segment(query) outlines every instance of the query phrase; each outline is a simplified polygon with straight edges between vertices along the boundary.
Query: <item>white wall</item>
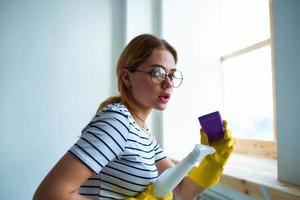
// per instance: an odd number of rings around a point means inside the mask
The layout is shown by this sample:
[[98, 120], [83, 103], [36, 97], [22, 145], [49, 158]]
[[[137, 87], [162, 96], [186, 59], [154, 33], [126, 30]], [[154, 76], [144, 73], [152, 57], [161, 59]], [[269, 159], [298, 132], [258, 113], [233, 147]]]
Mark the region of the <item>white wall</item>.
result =
[[152, 0], [127, 0], [126, 3], [126, 39], [127, 43], [136, 36], [143, 33], [152, 33], [152, 17], [151, 12]]
[[112, 78], [115, 67], [116, 59], [124, 45], [123, 1], [95, 0], [54, 0], [50, 1], [42, 0], [0, 0], [0, 108], [1, 112], [0, 123], [1, 142], [0, 146], [1, 168], [0, 199], [19, 200], [31, 199], [34, 191], [44, 176], [57, 161], [68, 149], [78, 137], [83, 127], [92, 117], [100, 101], [112, 94]]
[[300, 20], [300, 15], [299, 11], [300, 7], [300, 1], [296, 0], [272, 0], [274, 35], [275, 65], [276, 104], [277, 120], [278, 154], [278, 176], [280, 180], [286, 181], [300, 185], [300, 173], [299, 169], [300, 163], [300, 155], [299, 157], [300, 147], [299, 143], [300, 139], [299, 119], [300, 107], [300, 92], [299, 88], [300, 84], [300, 59], [299, 55], [300, 51]]

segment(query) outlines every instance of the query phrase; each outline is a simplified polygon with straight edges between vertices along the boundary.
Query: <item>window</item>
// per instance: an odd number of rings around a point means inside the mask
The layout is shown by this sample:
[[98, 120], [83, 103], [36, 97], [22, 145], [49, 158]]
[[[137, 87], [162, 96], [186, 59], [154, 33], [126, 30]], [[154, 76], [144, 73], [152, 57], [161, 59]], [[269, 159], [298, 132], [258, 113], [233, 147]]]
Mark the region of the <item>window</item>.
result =
[[276, 157], [275, 146], [275, 140], [273, 124], [273, 104], [272, 69], [270, 30], [269, 0], [222, 0], [221, 7], [221, 42], [222, 52], [221, 63], [223, 75], [223, 98], [224, 114], [229, 121], [237, 139], [236, 151], [243, 153], [256, 154], [274, 158]]
[[194, 144], [200, 141], [199, 131], [200, 127], [197, 118], [202, 115], [219, 110], [223, 119], [229, 120], [229, 125], [238, 141], [234, 149], [241, 153], [261, 155], [271, 158], [276, 158], [275, 137], [273, 127], [273, 112], [272, 69], [269, 10], [269, 0], [223, 0], [207, 1], [189, 0], [185, 1], [175, 0], [167, 0], [162, 2], [163, 14], [162, 18], [163, 30], [163, 36], [178, 50], [179, 60], [177, 66], [183, 73], [184, 79], [183, 83], [179, 88], [174, 90], [172, 98], [166, 110], [163, 114], [163, 146], [167, 154], [177, 159], [183, 158], [192, 149]]

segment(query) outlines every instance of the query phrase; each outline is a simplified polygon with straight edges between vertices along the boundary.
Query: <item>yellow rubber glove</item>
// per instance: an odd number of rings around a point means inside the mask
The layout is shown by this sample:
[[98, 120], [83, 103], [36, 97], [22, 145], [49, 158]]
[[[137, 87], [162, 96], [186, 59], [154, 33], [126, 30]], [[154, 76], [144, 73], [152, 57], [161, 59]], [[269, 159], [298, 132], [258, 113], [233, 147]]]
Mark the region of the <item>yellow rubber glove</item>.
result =
[[135, 197], [131, 197], [126, 199], [127, 200], [171, 200], [173, 199], [173, 195], [172, 192], [171, 192], [163, 198], [158, 198], [154, 196], [153, 195], [153, 187], [154, 187], [152, 183], [148, 185], [144, 191], [139, 194]]
[[189, 173], [188, 175], [192, 180], [196, 184], [200, 187], [204, 188], [208, 188], [218, 183], [220, 179], [221, 175], [223, 171], [223, 168], [227, 161], [233, 150], [233, 145], [235, 144], [235, 140], [232, 136], [231, 131], [227, 127], [227, 121], [223, 120], [223, 125], [225, 130], [223, 138], [209, 143], [207, 134], [202, 129], [200, 130], [201, 138], [201, 144], [213, 146], [216, 150], [215, 153], [206, 156], [201, 162], [198, 167], [194, 167]]

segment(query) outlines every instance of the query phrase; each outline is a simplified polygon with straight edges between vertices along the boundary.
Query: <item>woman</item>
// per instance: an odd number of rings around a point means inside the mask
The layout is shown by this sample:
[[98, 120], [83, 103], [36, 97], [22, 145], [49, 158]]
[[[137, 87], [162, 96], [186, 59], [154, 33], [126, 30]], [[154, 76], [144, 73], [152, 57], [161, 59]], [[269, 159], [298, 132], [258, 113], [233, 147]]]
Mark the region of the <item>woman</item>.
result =
[[[152, 109], [164, 110], [171, 97], [173, 89], [180, 86], [183, 78], [181, 72], [176, 69], [177, 57], [176, 50], [164, 40], [148, 34], [144, 34], [136, 37], [126, 46], [119, 59], [117, 66], [117, 72], [119, 96], [109, 98], [101, 103], [95, 116], [89, 124], [83, 129], [81, 137], [60, 160], [49, 173], [38, 188], [34, 196], [34, 200], [43, 199], [43, 200], [68, 199], [126, 199], [130, 197], [141, 199], [146, 196], [150, 199], [155, 199], [151, 194], [151, 183], [166, 169], [175, 166], [166, 156], [155, 139], [149, 132], [145, 122]], [[215, 144], [218, 151], [225, 155], [221, 162], [219, 158], [216, 163], [213, 156], [204, 160], [208, 165], [197, 167], [190, 172], [172, 192], [181, 199], [191, 199], [199, 194], [204, 189], [217, 183], [221, 174], [224, 165], [232, 150], [232, 139], [228, 133], [225, 138]]]

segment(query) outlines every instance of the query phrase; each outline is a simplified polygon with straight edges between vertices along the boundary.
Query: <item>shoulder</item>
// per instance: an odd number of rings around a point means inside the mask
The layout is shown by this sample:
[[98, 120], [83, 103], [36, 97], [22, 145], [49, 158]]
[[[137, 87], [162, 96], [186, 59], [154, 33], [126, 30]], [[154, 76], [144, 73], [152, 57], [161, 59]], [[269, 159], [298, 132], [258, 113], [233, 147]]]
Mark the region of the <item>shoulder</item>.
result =
[[[126, 124], [126, 126], [128, 129], [128, 131], [134, 134], [135, 133], [139, 135], [142, 134], [139, 132], [143, 132], [137, 124], [126, 106], [120, 103], [111, 103], [113, 104], [109, 104], [103, 108], [103, 109], [96, 113], [96, 115], [92, 121], [101, 119], [105, 120], [106, 119], [112, 119], [116, 121], [123, 123], [121, 124]], [[149, 136], [146, 137], [149, 138]]]
[[131, 116], [130, 112], [128, 111], [127, 107], [120, 103], [112, 103], [114, 104], [110, 104], [104, 107], [103, 109], [96, 113], [96, 117], [105, 117], [122, 118], [127, 119], [129, 122], [129, 120]]
[[122, 118], [126, 120], [131, 129], [135, 129], [136, 130], [141, 131], [141, 130], [137, 124], [126, 106], [120, 103], [114, 103], [106, 106], [100, 111], [96, 114], [96, 117], [99, 116], [97, 117], [101, 116], [105, 118], [105, 117]]
[[82, 133], [86, 132], [88, 130], [92, 127], [103, 128], [104, 124], [107, 128], [107, 125], [113, 126], [113, 127], [117, 128], [117, 129], [121, 127], [125, 128], [129, 130], [131, 122], [130, 121], [130, 114], [127, 108], [123, 105], [119, 103], [114, 103], [106, 106], [101, 110], [97, 112], [88, 124], [83, 128]]
[[117, 112], [122, 113], [126, 115], [130, 115], [130, 112], [129, 112], [127, 107], [124, 105], [120, 103], [111, 103], [113, 104], [109, 104], [105, 106], [102, 110], [99, 111], [102, 112]]

